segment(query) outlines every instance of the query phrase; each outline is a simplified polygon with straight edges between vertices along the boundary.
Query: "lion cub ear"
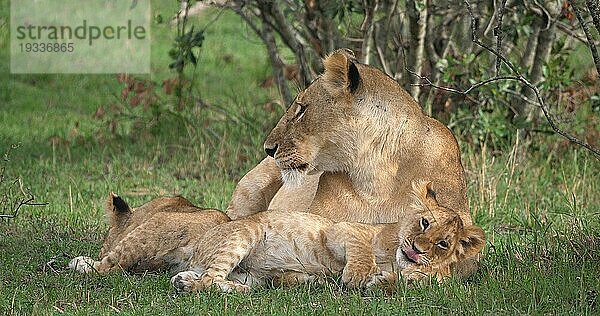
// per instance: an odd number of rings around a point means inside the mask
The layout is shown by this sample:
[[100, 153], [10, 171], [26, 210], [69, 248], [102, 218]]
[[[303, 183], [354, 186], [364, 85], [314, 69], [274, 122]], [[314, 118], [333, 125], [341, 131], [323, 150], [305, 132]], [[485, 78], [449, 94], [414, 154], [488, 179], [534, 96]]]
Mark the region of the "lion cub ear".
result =
[[114, 193], [110, 191], [106, 204], [106, 212], [109, 218], [110, 223], [112, 227], [119, 225], [128, 218], [132, 211], [129, 205], [120, 197]]
[[338, 49], [326, 57], [323, 62], [325, 70], [323, 77], [325, 84], [325, 88], [332, 93], [349, 91], [348, 92], [352, 93], [356, 91], [361, 81], [360, 75], [357, 66], [355, 65], [356, 59], [353, 52], [348, 49]]
[[412, 185], [413, 189], [413, 194], [416, 199], [416, 203], [415, 207], [423, 210], [435, 208], [439, 206], [439, 204], [436, 198], [435, 193], [432, 188], [432, 181], [413, 181]]
[[460, 239], [460, 244], [463, 249], [459, 249], [459, 256], [463, 258], [468, 258], [476, 256], [483, 248], [485, 244], [486, 237], [484, 231], [479, 227], [474, 225], [470, 225], [472, 226], [465, 227], [462, 235]]

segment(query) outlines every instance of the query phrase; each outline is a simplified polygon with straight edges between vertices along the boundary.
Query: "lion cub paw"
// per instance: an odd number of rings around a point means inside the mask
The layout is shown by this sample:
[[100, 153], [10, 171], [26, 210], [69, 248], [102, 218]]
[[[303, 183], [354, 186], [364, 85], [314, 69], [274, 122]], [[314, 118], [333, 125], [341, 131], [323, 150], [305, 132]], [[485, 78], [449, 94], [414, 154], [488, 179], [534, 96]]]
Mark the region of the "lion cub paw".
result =
[[370, 280], [366, 283], [366, 287], [370, 287], [385, 284], [393, 284], [397, 281], [398, 277], [396, 273], [388, 271], [382, 271], [379, 273], [371, 276]]
[[429, 275], [423, 271], [422, 272], [419, 268], [413, 267], [409, 267], [401, 271], [401, 273], [402, 277], [406, 284], [411, 285], [416, 285], [420, 283], [427, 283], [429, 280]]
[[226, 293], [231, 293], [233, 292], [246, 294], [250, 292], [251, 291], [251, 287], [250, 286], [239, 283], [232, 281], [227, 280], [225, 281], [219, 281], [212, 283], [216, 285], [217, 285], [221, 292]]
[[173, 286], [177, 291], [190, 292], [196, 289], [196, 284], [200, 279], [202, 275], [194, 271], [184, 271], [177, 274], [171, 278], [171, 282]]
[[374, 282], [373, 280], [374, 276], [380, 274], [379, 268], [376, 266], [368, 268], [362, 269], [359, 268], [349, 269], [348, 266], [343, 270], [342, 277], [342, 282], [350, 287], [359, 288], [366, 287], [370, 283]]
[[74, 270], [80, 273], [86, 274], [91, 272], [94, 271], [98, 264], [95, 260], [89, 257], [85, 256], [79, 256], [74, 258], [70, 261], [68, 265], [68, 269]]
[[179, 273], [171, 278], [171, 282], [175, 289], [179, 291], [185, 292], [200, 291], [210, 289], [214, 284], [221, 292], [228, 293], [234, 292], [243, 293], [249, 293], [251, 288], [247, 285], [228, 280], [215, 280], [205, 274], [200, 274], [194, 271], [185, 271]]

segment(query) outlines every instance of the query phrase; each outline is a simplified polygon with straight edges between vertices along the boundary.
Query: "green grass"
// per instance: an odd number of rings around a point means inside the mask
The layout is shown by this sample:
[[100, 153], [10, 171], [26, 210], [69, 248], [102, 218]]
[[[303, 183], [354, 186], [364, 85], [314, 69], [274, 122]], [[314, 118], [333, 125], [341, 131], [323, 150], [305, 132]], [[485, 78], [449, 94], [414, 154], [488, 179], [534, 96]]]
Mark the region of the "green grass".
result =
[[[94, 276], [80, 275], [63, 270], [70, 257], [97, 254], [107, 226], [102, 209], [104, 199], [110, 190], [119, 193], [135, 206], [163, 194], [181, 194], [199, 205], [224, 209], [240, 177], [262, 158], [262, 140], [282, 113], [280, 106], [266, 106], [277, 98], [277, 90], [259, 88], [260, 83], [270, 72], [264, 50], [255, 36], [233, 14], [224, 14], [207, 32], [196, 76], [195, 90], [212, 106], [193, 109], [182, 118], [173, 114], [162, 117], [160, 123], [133, 135], [110, 136], [103, 122], [91, 118], [97, 107], [119, 102], [120, 85], [110, 75], [8, 75], [7, 31], [0, 27], [0, 72], [3, 78], [0, 93], [0, 153], [13, 144], [19, 144], [6, 164], [8, 177], [21, 177], [39, 202], [48, 202], [47, 206], [23, 207], [16, 219], [0, 222], [0, 314], [114, 314], [118, 311], [124, 314], [429, 314], [451, 313], [480, 314], [600, 314], [600, 186], [600, 164], [590, 154], [572, 146], [525, 154], [526, 159], [511, 161], [510, 148], [497, 157], [461, 142], [472, 210], [476, 222], [484, 228], [489, 240], [478, 273], [465, 281], [453, 280], [445, 284], [408, 288], [401, 285], [391, 294], [375, 290], [363, 292], [344, 290], [333, 284], [326, 286], [260, 290], [248, 296], [205, 293], [194, 295], [174, 295], [166, 274]], [[153, 26], [152, 75], [145, 78], [158, 81], [173, 75], [166, 67], [174, 31], [166, 23]], [[170, 17], [174, 7], [155, 2], [152, 13]], [[209, 22], [218, 11], [211, 11], [194, 21], [199, 27]], [[8, 4], [0, 1], [0, 17], [8, 15]], [[548, 143], [561, 141], [555, 136], [540, 139]], [[56, 137], [63, 141], [54, 145], [49, 141]]]

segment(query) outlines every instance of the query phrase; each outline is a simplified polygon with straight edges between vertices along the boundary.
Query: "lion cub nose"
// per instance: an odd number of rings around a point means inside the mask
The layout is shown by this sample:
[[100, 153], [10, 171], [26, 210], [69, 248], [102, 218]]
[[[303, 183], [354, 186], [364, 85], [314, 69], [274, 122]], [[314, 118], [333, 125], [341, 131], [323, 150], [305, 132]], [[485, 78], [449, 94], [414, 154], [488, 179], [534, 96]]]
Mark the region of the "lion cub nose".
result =
[[426, 252], [425, 251], [421, 249], [420, 248], [417, 244], [417, 241], [415, 240], [412, 245], [412, 249], [418, 254], [422, 254]]
[[266, 146], [264, 148], [267, 155], [273, 157], [273, 159], [275, 155], [278, 148], [278, 145], [273, 146], [275, 147], [270, 148]]

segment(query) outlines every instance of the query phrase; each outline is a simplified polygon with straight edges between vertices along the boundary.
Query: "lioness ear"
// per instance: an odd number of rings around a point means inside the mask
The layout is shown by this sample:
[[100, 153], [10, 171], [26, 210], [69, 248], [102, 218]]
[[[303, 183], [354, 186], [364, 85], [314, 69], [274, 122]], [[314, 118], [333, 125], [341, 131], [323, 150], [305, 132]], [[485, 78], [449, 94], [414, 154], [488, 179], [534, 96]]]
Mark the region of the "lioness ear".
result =
[[332, 92], [337, 92], [348, 91], [352, 94], [358, 88], [361, 80], [357, 66], [355, 64], [356, 60], [353, 52], [348, 49], [338, 49], [325, 58], [323, 62], [324, 64], [325, 71], [323, 76], [326, 88]]
[[460, 243], [462, 250], [458, 249], [460, 250], [459, 257], [468, 258], [476, 256], [483, 248], [485, 244], [485, 233], [480, 227], [473, 225], [464, 228], [463, 236], [460, 239]]
[[110, 192], [106, 203], [106, 212], [109, 218], [111, 226], [119, 225], [123, 220], [126, 220], [131, 213], [131, 209], [127, 203], [120, 197], [112, 192]]
[[435, 193], [432, 188], [432, 181], [413, 181], [412, 185], [413, 189], [413, 195], [416, 197], [417, 201], [427, 208], [431, 209], [440, 206], [436, 198]]

